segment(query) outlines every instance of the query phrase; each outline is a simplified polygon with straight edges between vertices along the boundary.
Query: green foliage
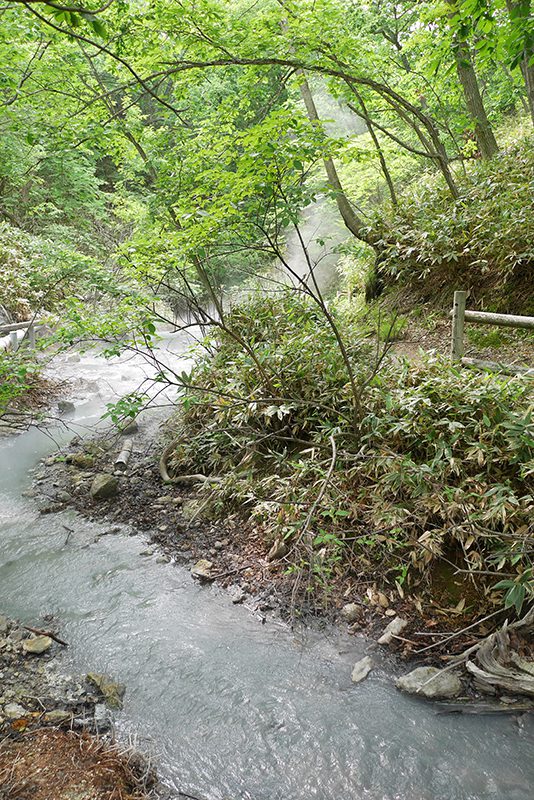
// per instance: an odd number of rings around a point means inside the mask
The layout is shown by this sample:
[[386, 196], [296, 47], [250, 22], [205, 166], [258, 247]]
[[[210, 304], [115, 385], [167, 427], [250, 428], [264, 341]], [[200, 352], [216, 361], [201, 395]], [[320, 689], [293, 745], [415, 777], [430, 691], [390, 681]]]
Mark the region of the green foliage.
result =
[[138, 392], [134, 392], [120, 398], [116, 403], [107, 403], [107, 412], [102, 416], [105, 418], [110, 418], [117, 427], [119, 427], [133, 420], [146, 405], [147, 401], [147, 396]]
[[[26, 320], [28, 312], [37, 313], [56, 310], [63, 301], [77, 292], [88, 291], [97, 286], [103, 275], [102, 270], [94, 258], [86, 255], [58, 239], [32, 235], [6, 223], [0, 223], [0, 268], [2, 279], [0, 302], [16, 315], [19, 311]], [[22, 300], [24, 308], [20, 310]]]
[[[474, 164], [462, 180], [462, 195], [455, 203], [436, 187], [413, 193], [397, 210], [377, 216], [375, 227], [382, 232], [381, 274], [387, 283], [419, 284], [428, 294], [458, 285], [489, 293], [506, 303], [506, 295], [522, 284], [527, 287], [534, 263], [534, 153], [531, 139], [526, 139], [491, 161]], [[529, 302], [528, 293], [521, 297], [521, 303]]]
[[506, 343], [507, 339], [501, 328], [486, 329], [468, 326], [466, 330], [466, 334], [469, 341], [478, 346], [496, 349]]
[[0, 353], [0, 417], [22, 397], [36, 387], [40, 373], [40, 368], [26, 350], [21, 349], [15, 353], [7, 352]]
[[[62, 320], [51, 341], [60, 345], [104, 339], [108, 358], [126, 347], [149, 346], [155, 339], [154, 308], [162, 299], [180, 313], [185, 295], [200, 300], [269, 268], [283, 249], [284, 236], [319, 195], [335, 196], [367, 219], [354, 236], [374, 245], [379, 255], [371, 270], [370, 245], [344, 248], [350, 292], [360, 290], [369, 275], [377, 293], [384, 282], [421, 287], [431, 299], [460, 286], [491, 294], [496, 306], [525, 304], [534, 257], [534, 162], [530, 138], [486, 163], [479, 163], [474, 123], [455, 73], [458, 40], [472, 53], [490, 121], [502, 123], [526, 94], [521, 61], [532, 55], [532, 25], [522, 0], [361, 4], [330, 0], [170, 3], [166, 0], [116, 1], [97, 14], [43, 3], [9, 3], [0, 12], [0, 230], [1, 302], [17, 313], [21, 297], [33, 311], [48, 310]], [[334, 303], [324, 307], [281, 293], [227, 313], [226, 327], [206, 341], [208, 356], [197, 365], [183, 399], [184, 442], [175, 455], [176, 464], [225, 475], [217, 502], [245, 505], [270, 536], [280, 535], [295, 545], [297, 561], [324, 583], [336, 571], [358, 569], [405, 586], [453, 546], [467, 569], [529, 575], [530, 561], [521, 536], [531, 510], [532, 428], [524, 383], [460, 374], [438, 361], [413, 370], [395, 363], [376, 373], [380, 354], [368, 343], [376, 330], [378, 341], [402, 336], [404, 319], [363, 319], [358, 309]], [[367, 134], [307, 118], [299, 92], [303, 74], [318, 97], [326, 94], [372, 121]], [[2, 355], [5, 397], [29, 385], [30, 364]], [[135, 394], [108, 410], [115, 422], [136, 415], [144, 399]], [[323, 173], [324, 160], [335, 159], [345, 194]], [[522, 600], [522, 590], [511, 586], [514, 607]]]
[[[432, 565], [454, 553], [455, 563], [470, 573], [513, 571], [523, 574], [531, 567], [529, 537], [534, 507], [534, 426], [527, 382], [461, 371], [438, 359], [419, 366], [389, 362], [373, 377], [369, 349], [359, 343], [350, 352], [362, 391], [356, 426], [342, 361], [332, 333], [314, 310], [289, 298], [256, 302], [233, 310], [232, 322], [247, 348], [234, 338], [224, 336], [208, 341], [209, 354], [200, 360], [191, 377], [191, 388], [185, 393], [180, 421], [180, 443], [170, 463], [178, 473], [189, 470], [224, 476], [217, 488], [217, 504], [237, 506], [252, 517], [270, 539], [281, 536], [295, 545], [293, 564], [320, 572], [324, 583], [335, 573], [373, 576], [408, 589], [432, 587]], [[357, 323], [337, 312], [348, 340], [356, 337]], [[261, 376], [247, 349], [251, 348], [274, 387]], [[310, 539], [302, 541], [304, 521], [311, 507]], [[337, 451], [331, 476], [333, 438]]]
[[[241, 441], [246, 430], [250, 433], [251, 450], [247, 446], [241, 454], [248, 470], [255, 471], [256, 455], [262, 460], [265, 453], [277, 470], [292, 471], [291, 458], [285, 468], [283, 462], [300, 438], [306, 444], [324, 439], [351, 416], [351, 393], [346, 367], [334, 335], [325, 318], [310, 301], [287, 292], [274, 297], [257, 299], [235, 308], [225, 322], [231, 333], [219, 332], [205, 343], [214, 356], [200, 361], [190, 379], [191, 386], [199, 386], [200, 391], [189, 390], [184, 397], [184, 421], [197, 435], [191, 454], [200, 468], [209, 472], [220, 469], [227, 458], [235, 455], [237, 433]], [[370, 345], [363, 342], [353, 322], [348, 352], [353, 367], [363, 383], [371, 351]], [[255, 453], [258, 434], [262, 440], [259, 452]], [[342, 322], [344, 314], [337, 314], [338, 322]]]

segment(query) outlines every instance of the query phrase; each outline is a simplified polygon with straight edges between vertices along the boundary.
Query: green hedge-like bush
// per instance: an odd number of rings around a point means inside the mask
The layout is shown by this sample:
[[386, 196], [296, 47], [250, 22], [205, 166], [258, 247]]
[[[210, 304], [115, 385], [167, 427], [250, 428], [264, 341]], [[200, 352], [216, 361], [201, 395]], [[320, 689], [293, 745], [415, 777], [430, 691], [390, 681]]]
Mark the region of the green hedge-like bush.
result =
[[[416, 292], [419, 286], [429, 299], [437, 300], [437, 293], [445, 287], [472, 288], [498, 308], [512, 310], [517, 307], [527, 313], [533, 308], [532, 275], [534, 271], [534, 141], [531, 137], [496, 155], [492, 160], [470, 164], [466, 176], [458, 175], [461, 196], [455, 202], [444, 188], [426, 187], [405, 197], [396, 209], [377, 216], [374, 226], [382, 250], [379, 266], [381, 277], [388, 284], [411, 284]], [[528, 290], [517, 298], [509, 296], [517, 284]]]
[[314, 307], [290, 297], [257, 301], [237, 308], [227, 320], [236, 337], [225, 334], [212, 338], [192, 375], [190, 389], [185, 393], [180, 420], [180, 437], [170, 464], [175, 474], [199, 470], [222, 477], [211, 505], [217, 514], [229, 505], [240, 507], [261, 525], [268, 541], [283, 536], [293, 548], [290, 557], [296, 567], [310, 563], [310, 550], [301, 546], [304, 524], [320, 558], [323, 583], [335, 573], [371, 577], [386, 582], [431, 587], [433, 566], [445, 557], [472, 574], [480, 586], [495, 584], [502, 573], [511, 574], [529, 590], [534, 511], [534, 426], [528, 381], [466, 371], [439, 359], [416, 366], [387, 360], [375, 375], [376, 355], [358, 337], [357, 323], [347, 314], [333, 311], [348, 343], [361, 400], [355, 409], [344, 364], [332, 330]]

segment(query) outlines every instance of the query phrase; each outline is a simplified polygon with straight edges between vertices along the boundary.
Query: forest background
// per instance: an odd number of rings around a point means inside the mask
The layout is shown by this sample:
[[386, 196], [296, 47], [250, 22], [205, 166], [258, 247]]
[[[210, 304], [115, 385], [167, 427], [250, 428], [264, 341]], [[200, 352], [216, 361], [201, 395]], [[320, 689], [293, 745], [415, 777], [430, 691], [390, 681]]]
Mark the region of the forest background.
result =
[[[0, 408], [6, 420], [18, 419], [39, 392], [46, 357], [61, 348], [105, 342], [105, 355], [157, 345], [158, 326], [201, 324], [207, 337], [192, 374], [161, 368], [156, 380], [176, 389], [175, 447], [167, 448], [169, 474], [203, 473], [213, 516], [236, 508], [260, 527], [269, 548], [274, 542], [296, 576], [295, 587], [323, 591], [348, 573], [426, 602], [445, 563], [467, 578], [471, 614], [503, 602], [519, 611], [532, 595], [534, 432], [529, 379], [465, 371], [438, 355], [407, 360], [392, 356], [392, 344], [413, 324], [432, 330], [446, 316], [454, 288], [468, 290], [473, 308], [533, 314], [532, 267], [534, 259], [534, 21], [529, 0], [452, 0], [414, 3], [321, 1], [112, 0], [101, 5], [32, 0], [5, 0], [0, 7], [0, 301], [6, 321], [45, 320], [51, 332], [36, 353], [23, 348], [0, 353]], [[148, 400], [136, 392], [109, 409], [115, 423], [136, 416]], [[523, 351], [524, 337], [474, 333], [473, 344]], [[333, 222], [316, 237], [309, 237], [305, 221], [315, 212]], [[323, 281], [325, 259], [335, 253], [335, 279]]]

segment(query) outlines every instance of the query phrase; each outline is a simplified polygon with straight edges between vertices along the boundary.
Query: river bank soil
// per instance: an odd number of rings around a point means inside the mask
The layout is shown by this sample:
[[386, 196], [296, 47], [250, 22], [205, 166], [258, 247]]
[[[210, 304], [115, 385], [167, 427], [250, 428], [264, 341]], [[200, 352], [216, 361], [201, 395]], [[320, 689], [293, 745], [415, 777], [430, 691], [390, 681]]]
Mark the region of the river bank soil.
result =
[[4, 739], [0, 744], [0, 800], [77, 800], [147, 800], [151, 781], [143, 779], [143, 773], [137, 760], [114, 745], [88, 734], [56, 729], [41, 728], [27, 733], [24, 737]]
[[117, 747], [109, 734], [112, 724], [112, 716], [108, 706], [113, 698], [111, 690], [121, 694], [124, 688], [103, 675], [74, 676], [62, 673], [60, 651], [68, 645], [56, 634], [56, 622], [51, 619], [42, 620], [47, 630], [26, 627], [0, 614], [0, 800], [124, 800], [146, 800], [157, 795], [149, 793], [156, 787], [155, 777], [147, 761], [137, 754]]

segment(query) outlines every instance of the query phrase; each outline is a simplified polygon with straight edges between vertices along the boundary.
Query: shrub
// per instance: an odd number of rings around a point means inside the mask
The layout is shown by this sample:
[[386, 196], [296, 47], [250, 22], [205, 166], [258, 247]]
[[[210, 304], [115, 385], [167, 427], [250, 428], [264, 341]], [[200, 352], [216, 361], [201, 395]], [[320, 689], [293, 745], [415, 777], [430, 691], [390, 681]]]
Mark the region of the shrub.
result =
[[[426, 298], [437, 301], [442, 290], [449, 293], [451, 288], [472, 288], [482, 296], [491, 296], [494, 303], [506, 310], [519, 309], [528, 314], [533, 304], [531, 277], [534, 264], [534, 151], [532, 136], [517, 143], [491, 160], [472, 163], [464, 176], [458, 176], [461, 191], [460, 198], [454, 201], [444, 189], [426, 185], [406, 196], [398, 207], [378, 214], [373, 227], [380, 238], [381, 255], [379, 267], [381, 279], [387, 284], [419, 284]], [[525, 286], [528, 293], [510, 297], [511, 292], [518, 286]]]
[[[190, 379], [191, 388], [185, 393], [180, 421], [181, 433], [170, 464], [175, 474], [192, 470], [220, 476], [212, 506], [218, 513], [229, 504], [252, 516], [269, 540], [284, 537], [290, 545], [290, 559], [295, 569], [307, 568], [313, 581], [320, 577], [322, 585], [341, 575], [394, 582], [431, 590], [434, 565], [444, 558], [476, 578], [477, 584], [484, 588], [484, 572], [522, 577], [531, 567], [534, 457], [534, 428], [527, 381], [465, 371], [437, 358], [414, 367], [407, 362], [387, 361], [379, 371], [369, 344], [363, 344], [349, 312], [334, 311], [347, 341], [361, 396], [356, 415], [344, 365], [334, 335], [323, 317], [309, 304], [285, 297], [258, 300], [235, 309], [229, 319], [237, 338], [225, 334], [211, 338]], [[254, 359], [240, 341], [245, 339]]]
[[89, 286], [93, 276], [101, 271], [94, 260], [65, 243], [33, 235], [6, 223], [0, 222], [0, 303], [16, 315], [21, 306], [21, 299], [26, 312], [22, 316], [26, 319], [29, 313], [41, 310], [52, 310], [69, 295]]

